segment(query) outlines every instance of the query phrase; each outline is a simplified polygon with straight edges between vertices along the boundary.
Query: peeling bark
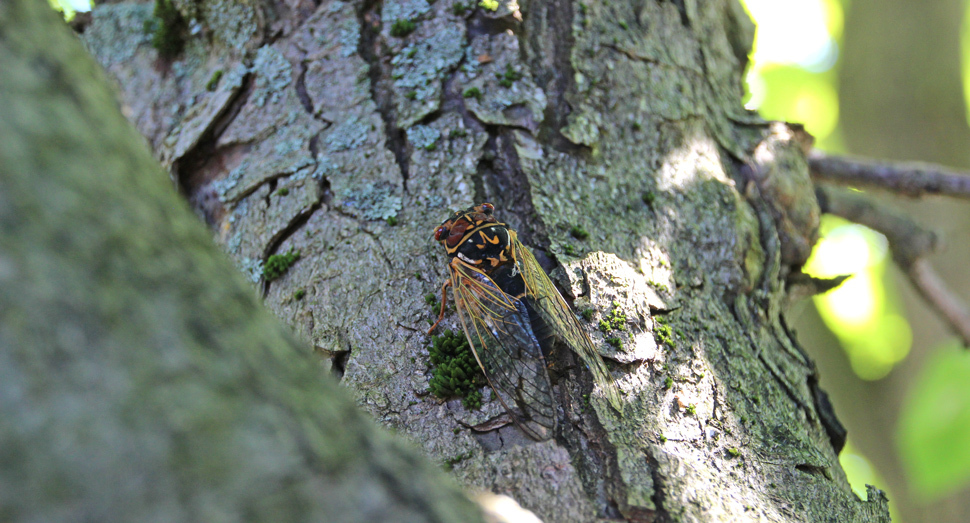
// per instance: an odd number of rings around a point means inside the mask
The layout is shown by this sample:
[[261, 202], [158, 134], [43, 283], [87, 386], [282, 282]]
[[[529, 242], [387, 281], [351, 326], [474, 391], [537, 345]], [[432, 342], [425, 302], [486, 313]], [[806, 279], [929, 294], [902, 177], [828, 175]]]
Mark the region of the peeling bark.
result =
[[[783, 322], [786, 279], [817, 239], [818, 213], [797, 128], [765, 122], [741, 106], [742, 72], [754, 30], [736, 1], [501, 2], [494, 12], [466, 0], [323, 1], [318, 4], [266, 2], [248, 5], [260, 30], [240, 30], [246, 43], [227, 46], [209, 17], [216, 9], [182, 10], [198, 31], [175, 61], [161, 65], [155, 51], [130, 31], [122, 57], [103, 49], [103, 28], [138, 28], [131, 4], [99, 5], [83, 39], [119, 83], [122, 101], [164, 165], [169, 165], [236, 265], [259, 283], [261, 264], [273, 253], [297, 249], [302, 256], [284, 277], [265, 286], [265, 303], [342, 369], [342, 382], [373, 417], [419, 445], [468, 487], [507, 493], [548, 521], [626, 520], [889, 521], [884, 497], [874, 490], [866, 502], [855, 498], [837, 461], [840, 427], [824, 401], [815, 369]], [[429, 339], [422, 333], [433, 315], [422, 299], [444, 279], [445, 256], [430, 241], [431, 231], [451, 209], [491, 200], [498, 213], [543, 260], [576, 306], [594, 310], [589, 332], [599, 343], [596, 321], [619, 303], [629, 321], [621, 352], [602, 346], [628, 404], [622, 417], [606, 406], [583, 368], [563, 354], [557, 362], [561, 429], [553, 440], [534, 444], [508, 424], [480, 434], [468, 429], [502, 414], [497, 402], [488, 400], [478, 412], [427, 395]], [[215, 67], [228, 72], [214, 92], [204, 88]], [[580, 239], [571, 230], [579, 225], [589, 233]]]

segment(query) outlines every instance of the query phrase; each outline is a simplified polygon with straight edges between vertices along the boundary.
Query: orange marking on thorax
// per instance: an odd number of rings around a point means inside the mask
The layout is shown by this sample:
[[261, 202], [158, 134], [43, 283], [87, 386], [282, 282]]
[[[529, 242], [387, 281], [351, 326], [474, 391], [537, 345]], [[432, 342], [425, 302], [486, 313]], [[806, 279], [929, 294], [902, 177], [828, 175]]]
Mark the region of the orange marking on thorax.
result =
[[491, 239], [483, 232], [485, 231], [479, 231], [479, 233], [484, 241], [485, 241], [494, 245], [498, 245], [500, 241], [500, 239], [498, 235]]

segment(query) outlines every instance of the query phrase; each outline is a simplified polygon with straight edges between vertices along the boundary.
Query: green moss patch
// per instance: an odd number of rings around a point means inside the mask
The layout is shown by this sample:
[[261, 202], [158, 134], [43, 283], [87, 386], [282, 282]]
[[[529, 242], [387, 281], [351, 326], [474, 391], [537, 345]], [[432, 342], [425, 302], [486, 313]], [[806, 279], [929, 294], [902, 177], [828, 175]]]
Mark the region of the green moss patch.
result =
[[218, 86], [219, 81], [220, 81], [224, 74], [224, 70], [216, 70], [212, 75], [206, 85], [206, 89], [209, 91], [215, 91]]
[[499, 85], [506, 88], [510, 88], [514, 83], [516, 81], [522, 78], [522, 74], [517, 72], [512, 68], [511, 64], [507, 64], [504, 73], [496, 73], [495, 75], [498, 80]]
[[151, 34], [151, 44], [158, 51], [160, 56], [170, 59], [182, 53], [187, 35], [187, 23], [171, 0], [155, 0], [155, 4], [152, 19], [145, 22], [145, 31]]
[[429, 389], [431, 393], [440, 398], [445, 399], [455, 397], [461, 397], [465, 407], [469, 409], [478, 409], [481, 405], [482, 395], [479, 389], [486, 384], [485, 377], [477, 363], [466, 338], [463, 334], [447, 330], [440, 336], [432, 336], [432, 345], [429, 349], [431, 362], [434, 366], [429, 384]]
[[676, 341], [673, 336], [674, 336], [673, 330], [668, 323], [668, 321], [664, 316], [655, 317], [656, 323], [654, 330], [655, 338], [658, 344], [666, 344], [672, 347], [676, 347]]
[[589, 237], [589, 233], [582, 226], [576, 225], [571, 228], [570, 233], [573, 237], [579, 240], [584, 240]]
[[618, 302], [614, 301], [612, 304], [612, 308], [606, 317], [599, 322], [598, 326], [600, 331], [605, 334], [611, 331], [625, 331], [627, 318], [625, 314], [620, 307]]
[[426, 304], [430, 307], [433, 314], [436, 318], [440, 312], [441, 304], [438, 299], [437, 294], [433, 293], [429, 293], [424, 296], [424, 300]]
[[277, 279], [287, 272], [290, 267], [300, 258], [301, 253], [292, 248], [287, 253], [272, 255], [268, 258], [263, 268], [263, 279], [268, 282]]
[[390, 32], [391, 36], [401, 38], [406, 36], [413, 32], [416, 28], [416, 24], [413, 20], [403, 19], [395, 21], [392, 25]]

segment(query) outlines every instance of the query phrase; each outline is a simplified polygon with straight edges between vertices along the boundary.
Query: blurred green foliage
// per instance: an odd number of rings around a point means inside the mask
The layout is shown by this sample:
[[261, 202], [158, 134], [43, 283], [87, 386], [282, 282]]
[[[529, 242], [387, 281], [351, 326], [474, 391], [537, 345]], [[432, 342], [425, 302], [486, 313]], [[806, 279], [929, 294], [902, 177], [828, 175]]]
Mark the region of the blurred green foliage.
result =
[[[816, 147], [830, 153], [846, 153], [839, 127], [838, 53], [842, 35], [843, 11], [849, 0], [742, 0], [759, 28], [747, 78], [749, 92], [745, 105], [768, 119], [802, 123], [816, 139]], [[852, 275], [841, 287], [813, 299], [816, 307], [825, 324], [838, 338], [856, 375], [867, 380], [880, 380], [908, 355], [913, 337], [892, 279], [887, 276], [888, 259], [884, 237], [872, 230], [826, 215], [823, 220], [820, 240], [804, 269], [807, 273], [821, 277]], [[927, 504], [966, 486], [970, 478], [970, 355], [955, 347], [939, 348], [912, 384], [898, 421], [896, 440], [912, 492]], [[884, 485], [867, 460], [849, 445], [840, 458], [853, 489], [864, 499], [864, 484]], [[970, 78], [970, 2], [966, 4], [961, 42], [964, 78]], [[970, 124], [970, 82], [964, 80], [964, 93]]]
[[937, 351], [927, 362], [912, 385], [911, 391], [903, 406], [898, 423], [897, 434], [898, 449], [905, 467], [912, 491], [920, 498], [927, 502], [943, 497], [964, 486], [970, 478], [970, 354], [955, 343]]
[[816, 147], [829, 151], [839, 151], [844, 148], [837, 128], [839, 112], [838, 107], [839, 102], [836, 86], [837, 76], [834, 70], [830, 69], [822, 72], [813, 72], [795, 65], [769, 65], [760, 70], [751, 80], [761, 83], [758, 109], [764, 118], [772, 120], [782, 120], [800, 123], [816, 138]]
[[837, 337], [848, 356], [854, 373], [862, 379], [873, 380], [884, 378], [909, 352], [912, 340], [910, 327], [904, 317], [901, 301], [886, 273], [888, 262], [886, 241], [883, 236], [865, 227], [850, 223], [840, 218], [827, 215], [822, 218], [821, 237], [803, 270], [816, 277], [831, 278], [847, 274], [853, 275], [838, 288], [813, 298], [822, 320]]

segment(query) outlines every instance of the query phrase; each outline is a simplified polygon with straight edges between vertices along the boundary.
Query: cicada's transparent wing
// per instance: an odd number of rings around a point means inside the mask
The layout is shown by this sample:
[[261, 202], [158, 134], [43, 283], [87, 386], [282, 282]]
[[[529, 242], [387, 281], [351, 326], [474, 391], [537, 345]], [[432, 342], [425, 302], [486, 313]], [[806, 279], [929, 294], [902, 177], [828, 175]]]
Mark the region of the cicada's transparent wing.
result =
[[592, 373], [595, 382], [601, 387], [609, 401], [618, 412], [623, 413], [623, 404], [619, 391], [606, 366], [596, 350], [592, 341], [569, 306], [529, 250], [520, 243], [513, 231], [511, 235], [515, 260], [525, 282], [527, 297], [532, 300], [535, 309], [552, 328], [557, 336], [582, 358]]
[[450, 265], [453, 289], [460, 320], [474, 354], [490, 385], [517, 425], [533, 439], [542, 440], [551, 437], [556, 424], [555, 405], [547, 369], [541, 350], [532, 332], [527, 311], [524, 305], [505, 294], [487, 275], [455, 258]]

